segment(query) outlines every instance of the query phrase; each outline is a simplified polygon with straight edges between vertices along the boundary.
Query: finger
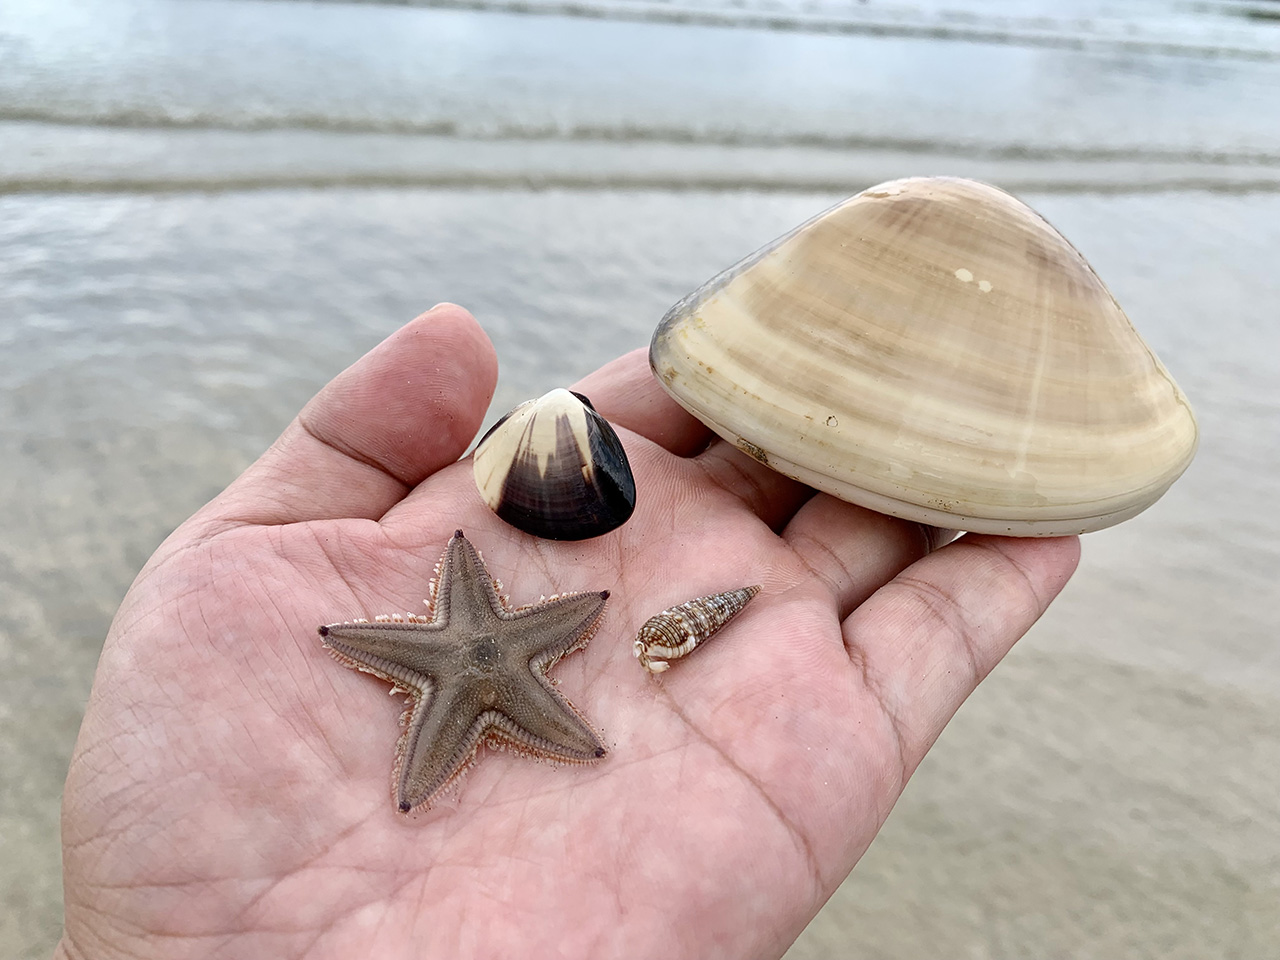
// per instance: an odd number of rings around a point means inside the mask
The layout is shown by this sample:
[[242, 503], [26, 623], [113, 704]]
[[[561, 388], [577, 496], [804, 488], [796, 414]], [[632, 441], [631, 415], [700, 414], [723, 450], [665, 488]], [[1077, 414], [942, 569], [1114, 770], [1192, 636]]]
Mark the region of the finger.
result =
[[807, 500], [814, 496], [813, 489], [770, 468], [755, 457], [749, 456], [727, 442], [718, 439], [693, 461], [702, 471], [711, 484], [738, 498], [773, 530], [781, 530]]
[[869, 693], [877, 699], [893, 729], [901, 754], [903, 784], [960, 705], [1044, 611], [1075, 570], [1079, 557], [1079, 538], [1023, 539], [969, 534], [911, 565], [857, 609], [843, 624], [844, 644]]
[[579, 381], [573, 389], [589, 398], [599, 413], [614, 424], [646, 437], [678, 456], [690, 456], [704, 449], [712, 437], [711, 431], [679, 405], [660, 385], [649, 368], [647, 348], [639, 348], [611, 362]]
[[909, 565], [946, 543], [954, 536], [953, 532], [881, 514], [820, 493], [804, 504], [782, 531], [782, 537], [805, 566], [829, 592], [842, 620], [877, 590]]
[[458, 459], [476, 434], [496, 383], [497, 365], [493, 347], [470, 313], [452, 304], [441, 304], [401, 328], [330, 382], [305, 407], [270, 449], [206, 509], [205, 519], [268, 524], [346, 517], [378, 519], [425, 477]]

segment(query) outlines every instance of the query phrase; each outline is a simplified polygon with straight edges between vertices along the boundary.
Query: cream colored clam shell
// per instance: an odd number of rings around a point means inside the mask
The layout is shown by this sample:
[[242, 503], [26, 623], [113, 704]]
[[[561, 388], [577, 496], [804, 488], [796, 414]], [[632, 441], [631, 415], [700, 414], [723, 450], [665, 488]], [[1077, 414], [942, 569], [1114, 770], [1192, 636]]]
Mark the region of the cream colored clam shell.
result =
[[1132, 517], [1158, 499], [1191, 462], [1198, 438], [1188, 401], [1082, 256], [1038, 214], [1011, 196], [986, 184], [952, 178], [915, 178], [876, 186], [825, 212], [722, 274], [672, 308], [654, 334], [649, 360], [660, 381], [678, 402], [722, 436], [771, 467], [825, 492], [888, 514], [963, 530], [1024, 536], [1049, 536], [1098, 530]]

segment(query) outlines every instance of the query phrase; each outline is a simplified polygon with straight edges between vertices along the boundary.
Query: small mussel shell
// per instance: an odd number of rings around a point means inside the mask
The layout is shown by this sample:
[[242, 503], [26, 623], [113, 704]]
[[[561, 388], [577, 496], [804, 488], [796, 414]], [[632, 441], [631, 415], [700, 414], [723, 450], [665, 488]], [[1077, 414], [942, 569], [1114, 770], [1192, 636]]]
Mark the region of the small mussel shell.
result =
[[598, 537], [622, 526], [634, 511], [636, 496], [634, 479], [621, 442], [612, 427], [594, 409], [587, 397], [564, 389], [556, 389], [539, 398], [519, 405], [496, 423], [480, 441], [474, 453], [474, 478], [483, 501], [504, 521], [529, 534], [550, 540], [573, 541]]
[[1187, 399], [1080, 253], [1037, 213], [989, 184], [953, 178], [912, 178], [875, 186], [821, 214], [718, 276], [674, 306], [657, 328], [650, 351], [651, 367], [666, 390], [692, 414], [761, 463], [827, 493], [880, 512], [942, 527], [1015, 536], [1050, 536], [1094, 531], [1132, 517], [1158, 499], [1190, 463], [1197, 445], [1197, 428]]

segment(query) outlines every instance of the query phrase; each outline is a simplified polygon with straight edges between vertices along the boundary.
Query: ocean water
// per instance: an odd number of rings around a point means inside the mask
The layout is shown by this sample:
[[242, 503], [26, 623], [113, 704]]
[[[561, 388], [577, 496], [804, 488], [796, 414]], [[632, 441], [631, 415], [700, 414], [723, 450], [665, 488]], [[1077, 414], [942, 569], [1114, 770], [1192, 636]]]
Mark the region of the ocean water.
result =
[[1280, 941], [1280, 382], [1280, 4], [1256, 3], [1050, 3], [550, 3], [348, 4], [222, 0], [11, 3], [0, 9], [0, 559], [0, 956], [47, 956], [61, 926], [57, 824], [60, 787], [106, 626], [134, 574], [166, 533], [242, 471], [325, 381], [407, 319], [445, 298], [471, 308], [495, 342], [503, 369], [491, 416], [645, 342], [666, 307], [709, 276], [847, 193], [891, 177], [925, 172], [979, 176], [1018, 192], [1081, 248], [1191, 398], [1203, 431], [1198, 460], [1160, 503], [1132, 522], [1085, 538], [1082, 568], [1057, 604], [952, 722], [863, 862], [792, 949], [792, 956], [1269, 957]]

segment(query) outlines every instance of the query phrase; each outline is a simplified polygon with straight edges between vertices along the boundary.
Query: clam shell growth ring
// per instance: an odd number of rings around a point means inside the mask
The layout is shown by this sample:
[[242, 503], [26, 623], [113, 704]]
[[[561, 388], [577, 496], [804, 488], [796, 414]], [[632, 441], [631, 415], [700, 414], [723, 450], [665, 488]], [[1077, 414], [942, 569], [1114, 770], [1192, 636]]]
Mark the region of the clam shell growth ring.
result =
[[714, 278], [674, 306], [659, 324], [650, 348], [650, 363], [661, 384], [681, 405], [720, 435], [770, 467], [825, 492], [876, 511], [938, 526], [1005, 535], [1042, 536], [1083, 533], [1124, 521], [1154, 503], [1188, 466], [1197, 446], [1197, 427], [1187, 399], [1082, 255], [1035, 211], [991, 185], [954, 178], [913, 178], [876, 186], [819, 215]]

